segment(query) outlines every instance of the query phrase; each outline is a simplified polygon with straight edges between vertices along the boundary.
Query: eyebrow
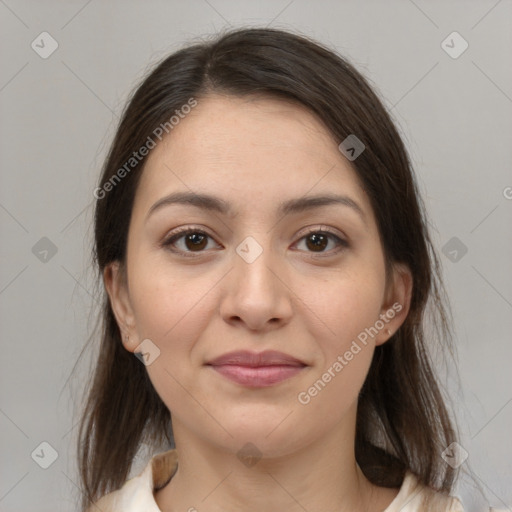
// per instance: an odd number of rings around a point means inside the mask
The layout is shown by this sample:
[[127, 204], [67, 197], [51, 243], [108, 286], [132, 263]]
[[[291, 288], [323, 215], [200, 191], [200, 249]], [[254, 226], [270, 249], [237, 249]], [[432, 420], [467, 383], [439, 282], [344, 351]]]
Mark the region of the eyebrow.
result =
[[[146, 217], [146, 221], [156, 211], [166, 206], [178, 204], [191, 206], [208, 211], [215, 212], [229, 216], [236, 216], [230, 204], [221, 198], [212, 195], [190, 192], [174, 192], [160, 199], [151, 206]], [[350, 208], [357, 213], [366, 225], [366, 214], [356, 201], [345, 195], [327, 194], [312, 196], [306, 196], [294, 199], [290, 199], [279, 203], [277, 209], [277, 214], [282, 216], [300, 213], [324, 206], [333, 205], [342, 205]]]

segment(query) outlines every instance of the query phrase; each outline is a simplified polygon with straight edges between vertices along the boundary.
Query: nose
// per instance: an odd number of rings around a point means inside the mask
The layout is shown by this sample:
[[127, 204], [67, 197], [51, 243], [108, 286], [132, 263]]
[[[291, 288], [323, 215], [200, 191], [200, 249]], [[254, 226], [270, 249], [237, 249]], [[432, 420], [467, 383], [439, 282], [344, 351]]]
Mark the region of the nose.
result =
[[233, 257], [234, 268], [229, 272], [224, 281], [225, 288], [220, 310], [222, 316], [226, 322], [234, 325], [243, 324], [248, 330], [259, 331], [272, 330], [281, 327], [290, 321], [292, 313], [292, 299], [293, 293], [286, 284], [287, 280], [282, 266], [277, 265], [276, 258], [272, 257], [271, 250], [266, 248], [254, 259], [254, 252], [259, 246], [258, 253], [262, 248], [258, 244], [255, 249], [254, 245], [250, 245], [248, 252], [244, 253], [242, 246]]

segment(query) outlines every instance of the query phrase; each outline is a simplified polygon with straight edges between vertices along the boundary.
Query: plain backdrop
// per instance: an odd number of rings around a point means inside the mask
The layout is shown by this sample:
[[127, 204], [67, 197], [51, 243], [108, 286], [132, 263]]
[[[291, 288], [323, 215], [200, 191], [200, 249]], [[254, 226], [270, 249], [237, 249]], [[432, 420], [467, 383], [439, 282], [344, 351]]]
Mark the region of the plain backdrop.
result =
[[[346, 56], [373, 83], [396, 121], [408, 147], [431, 220], [433, 236], [441, 258], [454, 315], [460, 374], [460, 386], [453, 371], [447, 371], [446, 386], [454, 401], [462, 431], [461, 445], [469, 455], [463, 467], [469, 464], [486, 495], [486, 505], [509, 511], [512, 506], [512, 269], [512, 175], [511, 171], [512, 101], [512, 1], [349, 1], [267, 0], [238, 2], [231, 0], [149, 1], [44, 1], [2, 0], [0, 4], [0, 137], [1, 173], [0, 206], [1, 246], [0, 293], [2, 355], [0, 361], [0, 511], [75, 511], [78, 494], [74, 447], [80, 391], [89, 377], [84, 364], [70, 377], [74, 365], [94, 325], [97, 303], [90, 258], [93, 194], [103, 161], [127, 95], [152, 64], [192, 39], [229, 26], [255, 25], [290, 29], [315, 38]], [[469, 480], [462, 478], [457, 491], [469, 512], [481, 510]]]

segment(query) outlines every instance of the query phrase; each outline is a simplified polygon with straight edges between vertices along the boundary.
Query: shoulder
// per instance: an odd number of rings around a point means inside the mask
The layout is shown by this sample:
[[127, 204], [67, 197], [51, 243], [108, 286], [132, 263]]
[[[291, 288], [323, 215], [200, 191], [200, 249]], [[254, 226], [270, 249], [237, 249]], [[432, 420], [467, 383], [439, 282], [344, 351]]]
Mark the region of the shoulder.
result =
[[85, 512], [97, 512], [99, 509], [103, 512], [114, 512], [119, 510], [118, 503], [118, 499], [120, 490], [116, 490], [104, 496], [98, 500], [93, 503]]
[[384, 512], [464, 512], [462, 504], [457, 497], [447, 495], [421, 484], [413, 473], [407, 471], [402, 485], [397, 496]]
[[126, 481], [120, 489], [111, 492], [98, 500], [90, 506], [87, 512], [140, 512], [142, 509], [145, 512], [160, 512], [154, 498], [154, 491], [167, 483], [173, 475], [177, 467], [177, 455], [176, 450], [170, 450], [152, 457], [142, 472], [138, 475]]

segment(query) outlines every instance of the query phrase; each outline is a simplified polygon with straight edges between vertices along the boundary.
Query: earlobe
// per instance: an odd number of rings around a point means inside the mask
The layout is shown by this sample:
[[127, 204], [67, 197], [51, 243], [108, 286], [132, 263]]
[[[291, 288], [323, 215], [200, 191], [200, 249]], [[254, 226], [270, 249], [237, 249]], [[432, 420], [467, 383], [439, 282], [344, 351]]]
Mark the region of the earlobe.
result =
[[108, 264], [103, 271], [103, 279], [105, 288], [109, 297], [111, 307], [117, 322], [121, 335], [122, 342], [127, 351], [133, 352], [138, 345], [136, 331], [135, 320], [129, 297], [125, 274], [119, 262], [115, 261]]
[[410, 303], [412, 295], [413, 279], [412, 274], [408, 266], [401, 263], [396, 263], [393, 268], [393, 279], [384, 304], [381, 310], [380, 318], [385, 322], [385, 326], [379, 333], [375, 341], [375, 345], [380, 345], [386, 342], [396, 333], [407, 317], [410, 307]]
[[139, 344], [137, 340], [130, 337], [130, 334], [122, 332], [121, 334], [122, 338], [122, 343], [126, 350], [133, 353], [136, 349]]

